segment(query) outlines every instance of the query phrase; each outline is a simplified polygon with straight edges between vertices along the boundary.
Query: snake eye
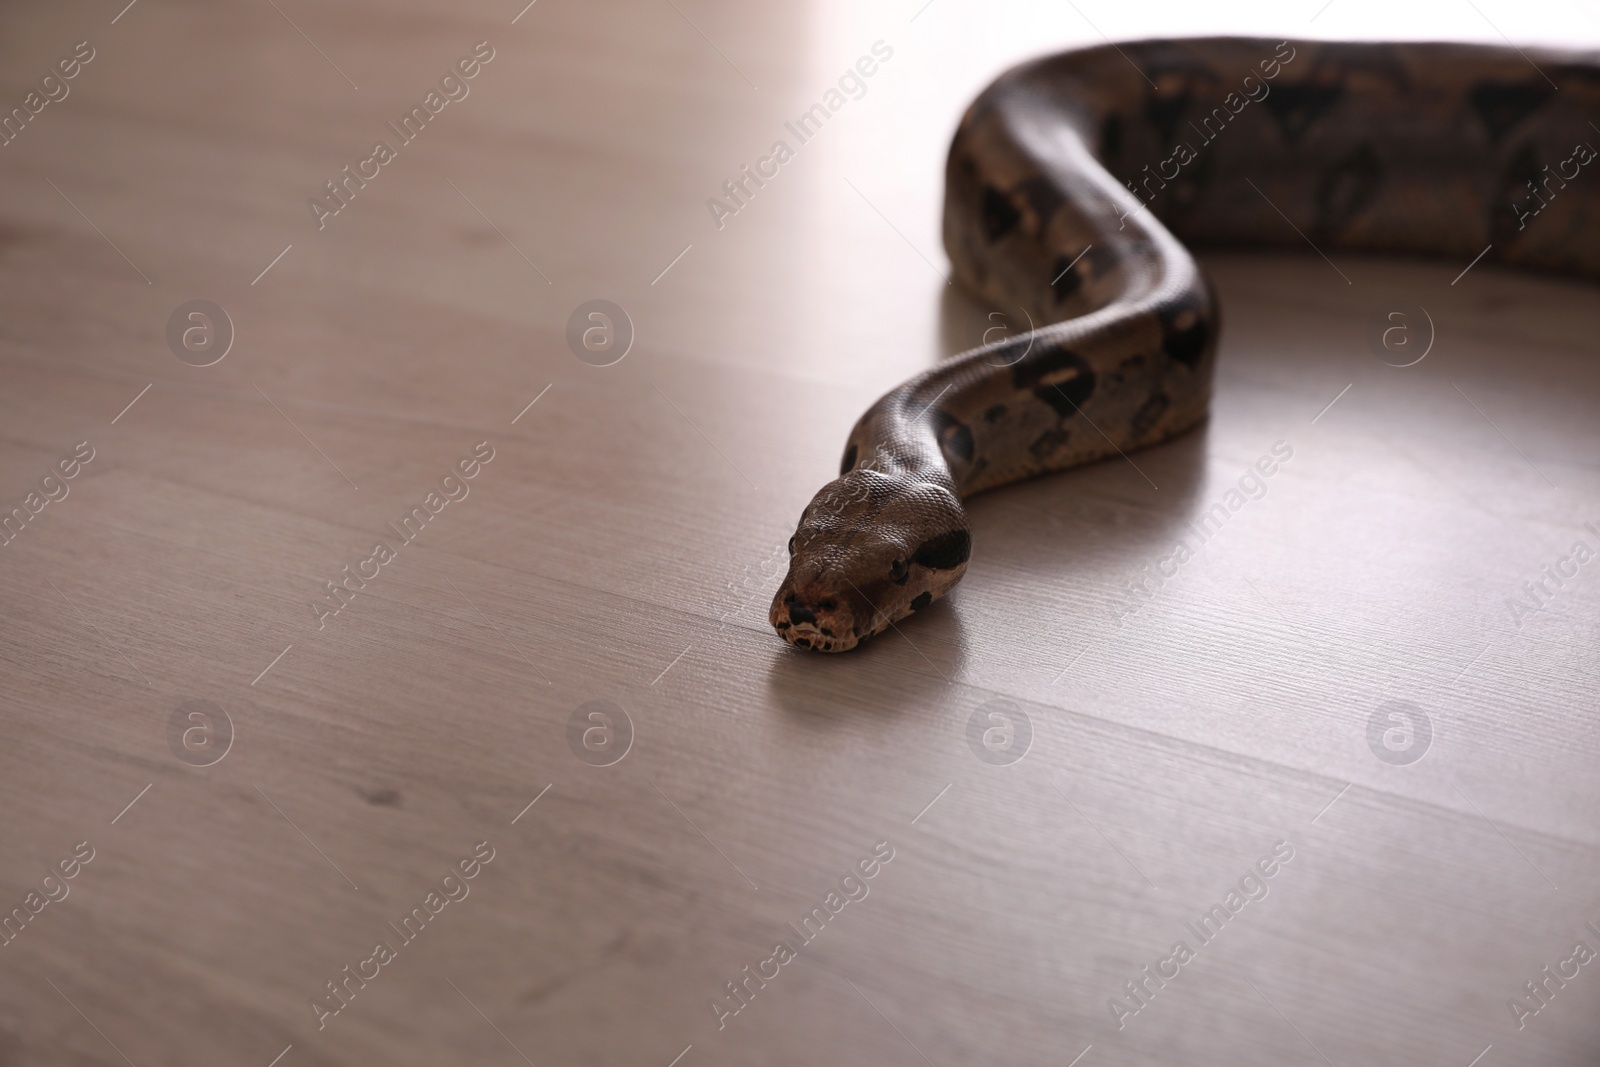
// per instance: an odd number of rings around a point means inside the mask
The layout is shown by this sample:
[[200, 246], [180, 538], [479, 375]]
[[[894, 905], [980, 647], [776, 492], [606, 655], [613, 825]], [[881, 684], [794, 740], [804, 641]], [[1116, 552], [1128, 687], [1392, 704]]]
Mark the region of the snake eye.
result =
[[891, 579], [898, 583], [904, 583], [907, 579], [909, 575], [909, 568], [907, 562], [903, 559], [897, 559], [891, 564], [890, 573]]

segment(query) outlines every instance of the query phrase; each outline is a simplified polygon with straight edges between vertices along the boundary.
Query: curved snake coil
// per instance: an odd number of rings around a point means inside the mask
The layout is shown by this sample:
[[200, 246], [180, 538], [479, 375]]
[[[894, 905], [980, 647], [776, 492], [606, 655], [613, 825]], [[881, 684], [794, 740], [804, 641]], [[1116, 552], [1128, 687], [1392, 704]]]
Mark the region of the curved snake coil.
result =
[[1218, 303], [1185, 243], [1401, 252], [1470, 259], [1492, 244], [1484, 260], [1600, 278], [1600, 126], [1600, 55], [1444, 44], [1368, 44], [1206, 39], [1133, 43], [1070, 52], [1014, 68], [985, 90], [964, 115], [949, 151], [943, 224], [945, 245], [957, 278], [995, 306], [1023, 307], [1041, 328], [954, 358], [893, 389], [865, 412], [849, 436], [840, 474], [809, 503], [789, 544], [791, 565], [770, 609], [778, 635], [799, 648], [845, 651], [949, 591], [964, 574], [972, 542], [962, 500], [976, 492], [1160, 443], [1198, 424], [1207, 412], [1219, 332]]

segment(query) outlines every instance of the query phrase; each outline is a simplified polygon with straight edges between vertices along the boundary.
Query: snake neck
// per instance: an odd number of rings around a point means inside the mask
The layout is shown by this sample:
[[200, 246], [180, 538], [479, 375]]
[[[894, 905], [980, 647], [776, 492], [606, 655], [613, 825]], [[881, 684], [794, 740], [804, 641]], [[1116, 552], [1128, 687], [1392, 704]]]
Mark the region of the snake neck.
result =
[[[987, 489], [1094, 461], [1159, 442], [1184, 431], [1203, 418], [1209, 398], [1218, 320], [1210, 286], [1190, 254], [1148, 218], [1127, 218], [1119, 231], [1118, 213], [1138, 210], [1124, 190], [1109, 181], [1102, 193], [1105, 219], [1085, 220], [1084, 229], [1099, 225], [1099, 233], [1064, 233], [1059, 244], [1080, 254], [1091, 245], [1077, 300], [1052, 312], [1047, 303], [1000, 298], [994, 304], [1024, 311], [1040, 328], [959, 354], [886, 393], [862, 416], [851, 433], [841, 464], [841, 474], [863, 469], [937, 485], [964, 499]], [[994, 283], [969, 257], [954, 255], [957, 275], [980, 294]]]

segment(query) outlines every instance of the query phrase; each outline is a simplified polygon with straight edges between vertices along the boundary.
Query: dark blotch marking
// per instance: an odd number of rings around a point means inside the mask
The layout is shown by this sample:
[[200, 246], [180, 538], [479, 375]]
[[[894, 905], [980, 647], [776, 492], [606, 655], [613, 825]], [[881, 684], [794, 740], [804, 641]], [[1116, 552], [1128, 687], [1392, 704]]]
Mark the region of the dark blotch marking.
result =
[[1163, 221], [1181, 222], [1194, 211], [1206, 189], [1213, 184], [1216, 172], [1216, 154], [1202, 151], [1197, 162], [1183, 168], [1177, 178], [1169, 180], [1169, 197], [1165, 202], [1151, 206], [1157, 217]]
[[1371, 144], [1363, 143], [1360, 147], [1323, 173], [1318, 181], [1316, 192], [1316, 229], [1330, 237], [1343, 229], [1358, 215], [1375, 201], [1384, 180], [1384, 168]]
[[1496, 144], [1515, 126], [1545, 103], [1555, 94], [1555, 90], [1544, 81], [1531, 81], [1516, 83], [1500, 83], [1484, 81], [1473, 86], [1469, 93], [1469, 101], [1478, 118], [1488, 132], [1491, 142]]
[[1108, 114], [1103, 121], [1100, 133], [1100, 158], [1107, 163], [1115, 162], [1122, 152], [1123, 142], [1123, 118], [1117, 114]]
[[1021, 220], [1020, 214], [1007, 196], [999, 190], [991, 186], [986, 186], [983, 191], [981, 208], [982, 222], [985, 238], [991, 242], [997, 241], [1015, 228]]
[[1533, 182], [1536, 187], [1543, 176], [1536, 152], [1531, 144], [1525, 144], [1514, 155], [1499, 178], [1498, 188], [1490, 204], [1490, 234], [1495, 243], [1508, 244], [1518, 238], [1525, 229], [1525, 223], [1519, 221], [1513, 205], [1524, 206], [1525, 210], [1538, 203], [1528, 191], [1528, 182]]
[[[1155, 357], [1147, 357], [1143, 352], [1137, 352], [1120, 360], [1115, 368], [1103, 376], [1106, 383], [1111, 386], [1120, 386], [1132, 379], [1143, 376], [1147, 364]], [[1173, 316], [1179, 315], [1180, 311], [1172, 311]]]
[[1063, 419], [1073, 416], [1095, 390], [1096, 376], [1088, 363], [1071, 351], [1056, 346], [1039, 349], [1013, 367], [1013, 383], [1018, 390], [1031, 390], [1036, 398], [1048, 405]]
[[811, 641], [806, 638], [796, 638], [793, 643], [796, 647], [809, 649], [811, 646]]
[[1083, 258], [1079, 263], [1079, 270], [1083, 270], [1085, 266], [1089, 268], [1086, 272], [1093, 277], [1104, 277], [1110, 274], [1120, 266], [1123, 260], [1123, 254], [1115, 244], [1096, 244], [1087, 250]]
[[986, 410], [983, 414], [985, 421], [992, 423], [997, 421], [1005, 415], [1008, 410], [1006, 404], [995, 404]]
[[937, 410], [933, 412], [939, 445], [947, 460], [953, 464], [958, 461], [965, 463], [972, 461], [975, 449], [973, 434], [968, 426], [943, 410]]
[[1275, 87], [1261, 102], [1277, 122], [1286, 140], [1291, 144], [1296, 143], [1308, 128], [1326, 111], [1342, 98], [1345, 89], [1340, 85], [1286, 84]]
[[854, 467], [858, 454], [858, 447], [853, 443], [848, 446], [841, 463], [840, 472], [841, 476], [851, 471]]
[[932, 597], [931, 592], [925, 591], [911, 601], [910, 606], [912, 611], [917, 611], [923, 609], [931, 603]]
[[1064, 302], [1081, 290], [1082, 280], [1075, 267], [1068, 269], [1074, 262], [1065, 256], [1058, 256], [1052, 266], [1052, 292], [1057, 302]]
[[971, 539], [967, 530], [952, 530], [935, 536], [923, 542], [917, 549], [912, 558], [914, 562], [924, 567], [937, 570], [952, 569], [965, 563], [970, 557]]
[[1146, 118], [1159, 132], [1160, 143], [1167, 144], [1173, 140], [1173, 134], [1192, 100], [1192, 94], [1187, 89], [1166, 99], [1152, 96], [1146, 104], [1145, 110]]
[[786, 630], [791, 628], [791, 623], [787, 621], [781, 621], [776, 624], [776, 629], [780, 631]]
[[1164, 307], [1157, 312], [1163, 335], [1162, 350], [1170, 359], [1191, 369], [1197, 367], [1207, 351], [1213, 336], [1211, 324], [1200, 308], [1186, 304]]
[[1045, 432], [1029, 444], [1029, 452], [1037, 460], [1043, 462], [1058, 449], [1065, 446], [1072, 438], [1071, 430], [1055, 427]]
[[1149, 397], [1132, 419], [1131, 428], [1136, 437], [1141, 437], [1153, 428], [1170, 406], [1170, 398], [1166, 393], [1158, 391]]
[[1037, 220], [1041, 231], [1066, 200], [1056, 182], [1052, 178], [1042, 175], [1037, 175], [1021, 181], [1016, 188]]

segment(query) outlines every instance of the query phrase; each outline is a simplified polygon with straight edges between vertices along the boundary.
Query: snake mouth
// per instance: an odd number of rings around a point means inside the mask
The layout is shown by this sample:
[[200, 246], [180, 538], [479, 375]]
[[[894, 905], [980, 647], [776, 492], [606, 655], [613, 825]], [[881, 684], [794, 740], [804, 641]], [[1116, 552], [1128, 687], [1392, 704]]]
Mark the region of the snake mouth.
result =
[[855, 625], [853, 607], [840, 596], [803, 597], [791, 589], [780, 589], [769, 612], [769, 620], [780, 637], [797, 648], [826, 652], [842, 652], [856, 647], [862, 637]]
[[852, 633], [842, 636], [830, 636], [821, 629], [808, 624], [779, 630], [779, 634], [790, 644], [798, 648], [824, 652], [842, 652], [854, 648], [858, 642], [858, 638]]

